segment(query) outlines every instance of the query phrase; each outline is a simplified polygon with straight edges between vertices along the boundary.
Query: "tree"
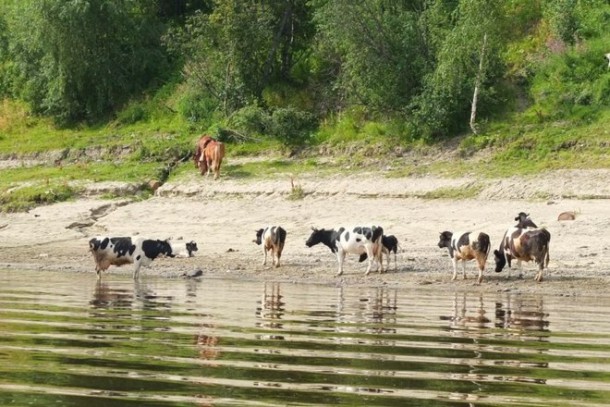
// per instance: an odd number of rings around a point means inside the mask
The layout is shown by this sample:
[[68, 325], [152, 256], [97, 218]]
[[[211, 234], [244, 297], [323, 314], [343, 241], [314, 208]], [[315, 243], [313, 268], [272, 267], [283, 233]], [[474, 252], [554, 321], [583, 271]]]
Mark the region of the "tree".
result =
[[235, 0], [217, 0], [212, 13], [197, 13], [189, 18], [184, 26], [171, 31], [165, 38], [165, 42], [170, 50], [176, 55], [181, 55], [185, 57], [184, 75], [190, 89], [202, 98], [209, 98], [215, 101], [225, 116], [249, 103], [262, 102], [262, 91], [272, 83], [279, 81], [292, 82], [292, 69], [301, 53], [306, 52], [311, 31], [309, 12], [305, 0], [273, 0], [250, 2]]
[[419, 93], [426, 62], [426, 54], [418, 21], [423, 8], [424, 1], [411, 1], [367, 0], [356, 2], [345, 0], [317, 1], [315, 19], [318, 29], [318, 38], [321, 48], [331, 50], [339, 61], [340, 67], [336, 85], [352, 103], [361, 104], [374, 111], [405, 111], [412, 98]]
[[[469, 112], [471, 117], [474, 109], [476, 114], [476, 103], [485, 102], [489, 104], [493, 103], [493, 85], [500, 80], [503, 72], [501, 52], [505, 44], [502, 34], [505, 26], [503, 8], [503, 2], [499, 0], [461, 0], [451, 15], [452, 27], [440, 45], [434, 70], [426, 79], [425, 90], [417, 100], [416, 107], [420, 122], [424, 124], [430, 135], [437, 136], [454, 132], [465, 127], [468, 122]], [[476, 88], [476, 98], [472, 97]]]
[[119, 2], [110, 0], [31, 0], [15, 3], [11, 11], [11, 26], [10, 50], [14, 63], [15, 88], [19, 90], [19, 96], [29, 102], [35, 112], [50, 115], [59, 122], [66, 123], [81, 120], [96, 120], [118, 108], [135, 92], [143, 89], [157, 75], [164, 65], [164, 55], [159, 45], [162, 27], [148, 11], [146, 0], [127, 0]]

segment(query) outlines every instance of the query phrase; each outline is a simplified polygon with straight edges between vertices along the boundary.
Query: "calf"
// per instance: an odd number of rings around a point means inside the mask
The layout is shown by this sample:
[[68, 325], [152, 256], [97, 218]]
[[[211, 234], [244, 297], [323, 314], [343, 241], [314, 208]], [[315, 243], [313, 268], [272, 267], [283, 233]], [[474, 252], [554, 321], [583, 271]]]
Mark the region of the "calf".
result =
[[[453, 264], [453, 274], [452, 281], [456, 279], [457, 273], [457, 262], [461, 260], [463, 269], [463, 278], [466, 279], [466, 261], [476, 259], [479, 270], [477, 284], [480, 284], [482, 280], [482, 274], [484, 271], [487, 259], [490, 249], [490, 239], [488, 235], [482, 232], [476, 233], [471, 232], [461, 233], [453, 233], [449, 231], [445, 231], [440, 234], [440, 239], [438, 244], [439, 248], [447, 248]], [[471, 236], [476, 236], [476, 240], [472, 240]]]
[[337, 276], [340, 276], [343, 272], [343, 266], [345, 255], [349, 253], [361, 255], [366, 254], [368, 258], [368, 266], [365, 275], [369, 275], [373, 263], [373, 259], [377, 260], [381, 272], [383, 272], [381, 241], [383, 233], [383, 228], [374, 226], [370, 227], [362, 227], [359, 226], [348, 229], [342, 227], [328, 230], [312, 228], [312, 233], [306, 242], [307, 248], [321, 243], [330, 248], [331, 252], [336, 253], [339, 265]]
[[500, 245], [499, 250], [495, 250], [494, 254], [496, 266], [495, 272], [501, 272], [506, 264], [508, 264], [510, 277], [511, 262], [513, 258], [517, 260], [520, 267], [522, 261], [528, 262], [533, 260], [539, 265], [539, 270], [535, 277], [535, 281], [540, 282], [543, 280], [543, 271], [546, 266], [548, 269], [549, 257], [550, 232], [543, 228], [539, 229], [522, 228], [515, 226], [506, 231]]
[[95, 261], [98, 280], [101, 276], [101, 271], [107, 270], [111, 265], [118, 266], [126, 264], [135, 264], [133, 278], [137, 279], [139, 275], [140, 266], [148, 266], [152, 261], [158, 257], [179, 257], [186, 256], [191, 257], [194, 252], [198, 250], [197, 245], [194, 241], [179, 244], [172, 242], [168, 239], [164, 240], [158, 240], [140, 238], [122, 237], [94, 237], [89, 242], [89, 249], [93, 255]]
[[[264, 258], [263, 265], [266, 265], [267, 257], [267, 252], [271, 250], [272, 256], [272, 264], [276, 267], [280, 267], [280, 259], [285, 243], [287, 233], [281, 226], [268, 226], [263, 229], [256, 230], [256, 238], [253, 243], [263, 246]], [[274, 261], [277, 256], [277, 263]]]
[[[391, 259], [390, 258], [392, 251], [394, 254], [395, 270], [397, 267], [397, 262], [396, 258], [398, 249], [398, 239], [393, 235], [382, 235], [382, 246], [381, 248], [384, 255], [387, 255], [387, 268], [389, 269]], [[362, 262], [367, 259], [368, 255], [364, 253], [360, 255], [359, 262]]]
[[538, 228], [536, 224], [532, 221], [528, 214], [524, 213], [525, 212], [520, 212], [514, 220], [518, 222], [516, 226], [514, 227], [523, 228]]

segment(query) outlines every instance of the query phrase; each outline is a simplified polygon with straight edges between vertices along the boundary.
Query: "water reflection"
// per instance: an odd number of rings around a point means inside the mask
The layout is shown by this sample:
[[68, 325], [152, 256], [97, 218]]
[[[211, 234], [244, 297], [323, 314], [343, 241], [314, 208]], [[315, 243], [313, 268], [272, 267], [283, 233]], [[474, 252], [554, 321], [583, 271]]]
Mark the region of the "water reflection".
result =
[[485, 405], [539, 405], [574, 404], [602, 406], [610, 397], [610, 325], [605, 317], [610, 307], [610, 301], [581, 297], [576, 299], [506, 293], [460, 293], [441, 296], [429, 290], [403, 290], [385, 287], [333, 287], [278, 283], [144, 279], [139, 282], [124, 279], [84, 280], [75, 291], [74, 276], [52, 275], [53, 283], [47, 275], [10, 273], [0, 288], [0, 405], [81, 405], [84, 401], [93, 405], [116, 406], [129, 405], [179, 406], [194, 405], [359, 405], [391, 407], [406, 405], [464, 406]]
[[[272, 283], [263, 283], [263, 292], [261, 298], [257, 303], [255, 314], [257, 318], [256, 327], [272, 330], [281, 330], [285, 327], [282, 321], [285, 311], [285, 304], [281, 290], [281, 284], [276, 282]], [[262, 334], [256, 335], [257, 339], [262, 339], [285, 340], [284, 336], [273, 333], [268, 334]]]

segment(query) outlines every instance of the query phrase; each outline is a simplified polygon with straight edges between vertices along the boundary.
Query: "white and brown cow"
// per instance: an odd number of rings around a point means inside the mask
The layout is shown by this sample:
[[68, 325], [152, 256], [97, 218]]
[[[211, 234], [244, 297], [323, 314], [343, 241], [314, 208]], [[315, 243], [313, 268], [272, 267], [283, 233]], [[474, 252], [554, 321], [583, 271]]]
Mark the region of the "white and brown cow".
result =
[[350, 253], [359, 255], [366, 254], [368, 258], [368, 266], [365, 275], [370, 273], [373, 263], [373, 259], [377, 261], [379, 271], [383, 273], [382, 252], [381, 238], [383, 234], [383, 228], [376, 226], [367, 227], [358, 226], [349, 228], [341, 227], [331, 230], [312, 228], [312, 233], [306, 242], [307, 248], [321, 243], [329, 247], [332, 253], [336, 253], [339, 265], [337, 276], [340, 276], [343, 272], [343, 265], [346, 254]]
[[499, 249], [494, 251], [496, 267], [495, 272], [501, 272], [506, 264], [508, 264], [510, 278], [511, 259], [516, 259], [520, 268], [522, 260], [527, 262], [534, 260], [539, 267], [539, 270], [535, 277], [535, 281], [540, 282], [543, 280], [543, 271], [546, 266], [548, 269], [549, 257], [549, 247], [551, 235], [549, 231], [543, 228], [539, 229], [527, 228], [523, 228], [516, 226], [508, 229], [505, 233], [500, 245]]
[[[256, 238], [253, 243], [263, 246], [264, 258], [263, 265], [266, 265], [268, 251], [271, 251], [272, 259], [272, 264], [276, 267], [280, 267], [280, 260], [285, 243], [287, 233], [281, 226], [267, 226], [256, 231]], [[277, 263], [275, 260], [277, 257]]]
[[126, 264], [135, 264], [133, 278], [137, 279], [139, 275], [140, 266], [148, 266], [155, 259], [159, 257], [191, 257], [194, 252], [198, 250], [197, 245], [194, 241], [186, 243], [176, 243], [168, 239], [164, 240], [126, 237], [93, 237], [89, 242], [89, 249], [93, 255], [96, 266], [95, 270], [99, 279], [101, 276], [101, 271], [107, 270], [111, 265], [118, 266]]
[[452, 281], [456, 279], [457, 273], [457, 265], [458, 261], [462, 261], [463, 274], [463, 278], [466, 279], [466, 261], [475, 259], [477, 263], [479, 271], [477, 284], [481, 283], [483, 274], [490, 249], [490, 238], [486, 233], [478, 232], [453, 233], [449, 231], [445, 231], [440, 234], [438, 246], [441, 248], [447, 248], [453, 264], [453, 274]]

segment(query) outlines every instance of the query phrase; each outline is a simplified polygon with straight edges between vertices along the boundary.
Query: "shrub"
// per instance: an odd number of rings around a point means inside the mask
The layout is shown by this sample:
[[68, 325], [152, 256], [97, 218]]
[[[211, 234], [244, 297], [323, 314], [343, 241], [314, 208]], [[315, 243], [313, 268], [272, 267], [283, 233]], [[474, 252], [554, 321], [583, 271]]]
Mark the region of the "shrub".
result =
[[291, 108], [281, 108], [275, 110], [271, 116], [269, 133], [288, 146], [298, 146], [306, 143], [310, 135], [315, 129], [317, 124], [315, 118], [312, 114]]

